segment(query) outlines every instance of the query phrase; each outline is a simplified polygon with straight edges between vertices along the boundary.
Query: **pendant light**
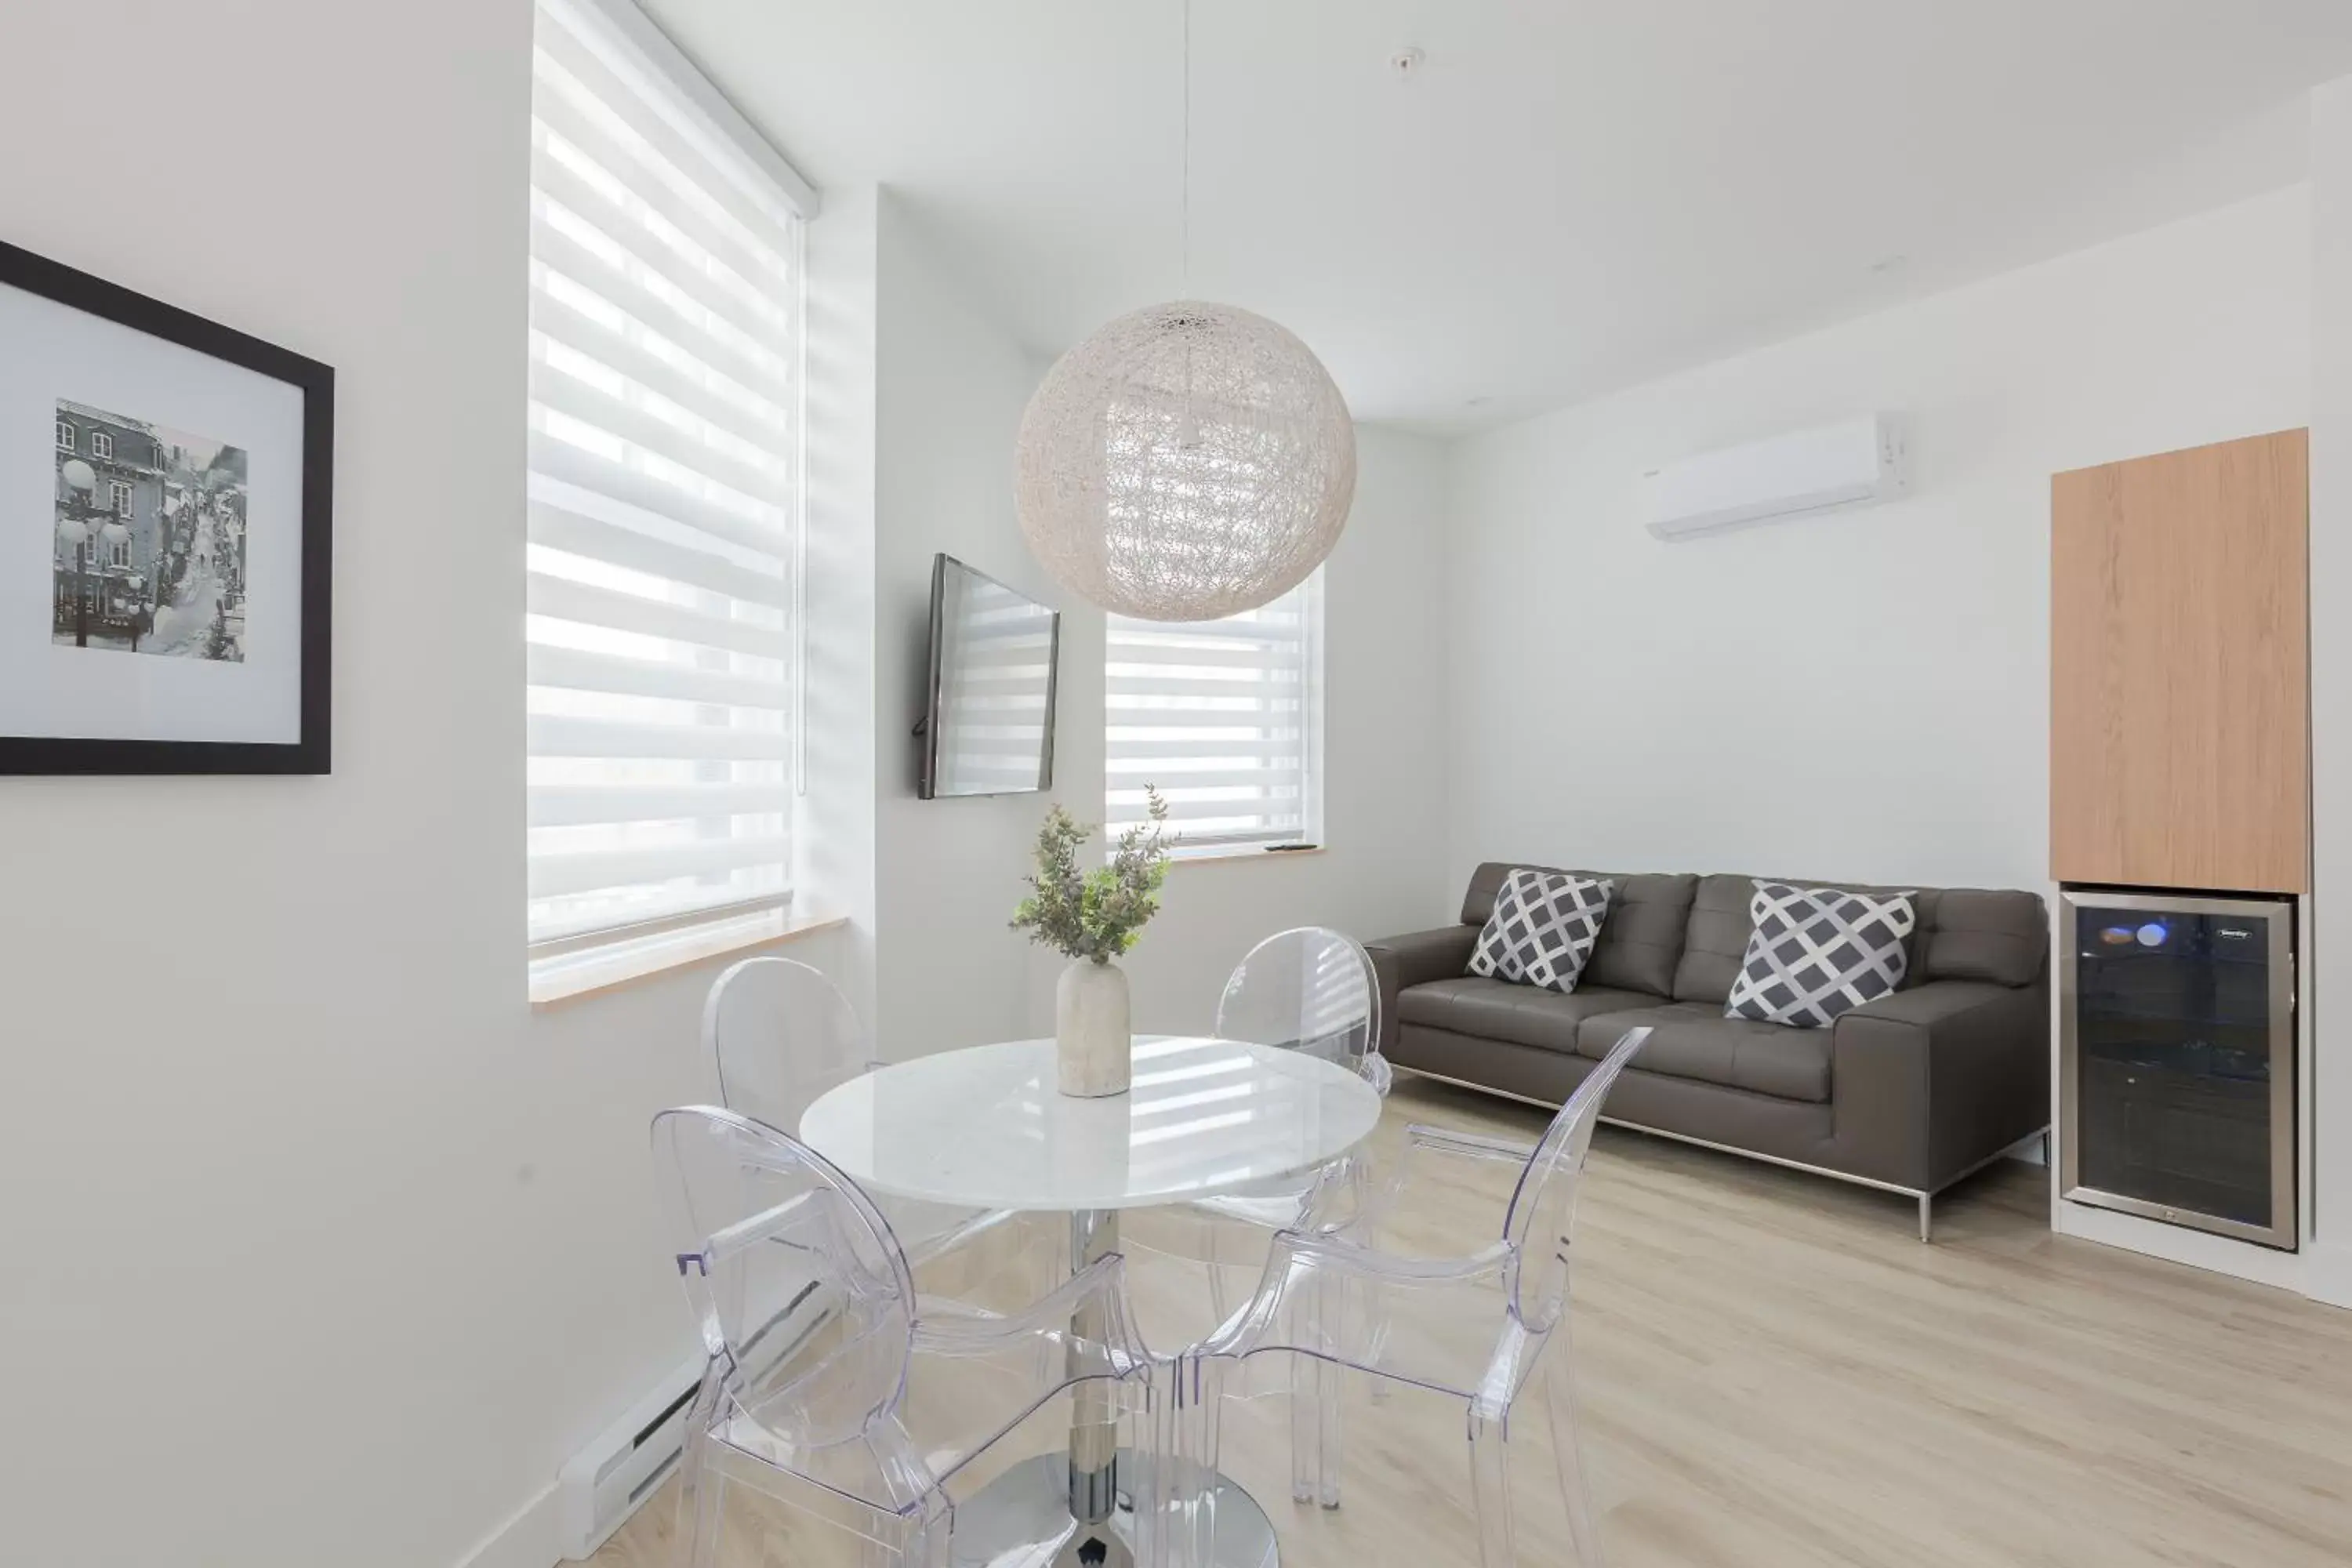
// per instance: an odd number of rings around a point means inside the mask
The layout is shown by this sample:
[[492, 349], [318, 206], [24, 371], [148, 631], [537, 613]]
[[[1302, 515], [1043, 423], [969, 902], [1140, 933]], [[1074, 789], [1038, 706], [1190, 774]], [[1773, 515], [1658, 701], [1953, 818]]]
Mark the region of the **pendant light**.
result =
[[[1231, 305], [1181, 299], [1133, 311], [1105, 325], [1055, 363], [1025, 408], [1018, 439], [1016, 496], [1020, 522], [1033, 552], [1055, 581], [1108, 612], [1165, 623], [1213, 620], [1263, 605], [1298, 584], [1328, 555], [1343, 531], [1353, 498], [1357, 459], [1352, 418], [1328, 371], [1297, 337], [1273, 321]], [[1184, 0], [1182, 276], [1189, 291], [1190, 200], [1191, 3]]]

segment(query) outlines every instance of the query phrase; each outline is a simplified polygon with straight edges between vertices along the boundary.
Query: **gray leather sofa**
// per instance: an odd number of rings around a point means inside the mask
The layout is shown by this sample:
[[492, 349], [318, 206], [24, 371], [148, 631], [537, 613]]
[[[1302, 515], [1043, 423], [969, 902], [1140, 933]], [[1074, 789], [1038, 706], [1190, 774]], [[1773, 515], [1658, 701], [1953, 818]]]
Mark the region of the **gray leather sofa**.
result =
[[1615, 898], [1575, 992], [1565, 994], [1467, 974], [1474, 942], [1513, 863], [1488, 862], [1473, 875], [1457, 925], [1368, 942], [1381, 982], [1382, 1049], [1394, 1067], [1549, 1107], [1561, 1103], [1626, 1028], [1647, 1024], [1654, 1032], [1611, 1092], [1603, 1120], [1916, 1197], [1922, 1240], [1929, 1236], [1934, 1194], [2049, 1127], [2050, 1038], [2046, 918], [2042, 899], [2025, 891], [1916, 889], [1917, 919], [1903, 987], [1816, 1030], [1726, 1017], [1723, 1010], [1751, 931], [1749, 876], [1577, 872], [1614, 879]]

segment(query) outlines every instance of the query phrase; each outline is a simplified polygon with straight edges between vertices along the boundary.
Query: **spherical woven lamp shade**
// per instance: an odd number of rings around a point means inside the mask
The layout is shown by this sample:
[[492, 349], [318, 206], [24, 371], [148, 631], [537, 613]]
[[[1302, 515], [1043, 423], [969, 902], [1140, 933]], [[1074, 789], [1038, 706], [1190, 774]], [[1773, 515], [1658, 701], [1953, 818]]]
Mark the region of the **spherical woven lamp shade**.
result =
[[1276, 322], [1235, 307], [1189, 300], [1159, 304], [1115, 320], [1061, 357], [1033, 396], [1021, 422], [1016, 503], [1031, 550], [1055, 580], [1105, 610], [1165, 623], [1213, 620], [1266, 604], [1302, 582], [1329, 553], [1343, 531], [1355, 492], [1356, 452], [1352, 420], [1337, 385], [1304, 342]]

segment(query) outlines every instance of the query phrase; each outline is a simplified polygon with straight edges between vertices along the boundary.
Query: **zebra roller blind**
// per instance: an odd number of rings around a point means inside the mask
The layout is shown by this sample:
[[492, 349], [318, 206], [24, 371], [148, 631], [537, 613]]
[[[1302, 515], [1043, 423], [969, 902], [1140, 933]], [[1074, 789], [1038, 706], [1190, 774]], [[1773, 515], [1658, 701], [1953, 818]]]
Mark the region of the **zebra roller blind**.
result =
[[1111, 836], [1145, 816], [1145, 785], [1155, 785], [1170, 805], [1170, 827], [1181, 834], [1180, 854], [1321, 841], [1322, 571], [1263, 608], [1210, 623], [1166, 624], [1109, 616], [1106, 631], [1106, 813]]
[[713, 89], [680, 80], [682, 62], [641, 48], [610, 0], [541, 0], [537, 12], [530, 177], [528, 542], [529, 930], [536, 966], [604, 943], [725, 922], [780, 922], [791, 895], [800, 369], [800, 219], [793, 197], [700, 106]]

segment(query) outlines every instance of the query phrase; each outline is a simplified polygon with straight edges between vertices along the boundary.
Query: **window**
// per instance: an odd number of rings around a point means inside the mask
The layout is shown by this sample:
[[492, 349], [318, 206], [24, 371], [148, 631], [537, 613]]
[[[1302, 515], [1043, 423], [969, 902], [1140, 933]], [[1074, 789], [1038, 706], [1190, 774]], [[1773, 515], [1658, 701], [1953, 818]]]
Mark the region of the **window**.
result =
[[1297, 588], [1258, 610], [1207, 624], [1171, 625], [1109, 616], [1106, 635], [1106, 813], [1111, 834], [1145, 818], [1145, 785], [1155, 785], [1169, 804], [1171, 827], [1182, 836], [1176, 853], [1195, 856], [1321, 841], [1322, 574], [1319, 570]]
[[131, 484], [121, 481], [110, 481], [112, 510], [121, 517], [130, 518], [132, 507], [132, 488]]
[[782, 931], [789, 906], [793, 798], [799, 401], [799, 205], [762, 153], [711, 110], [723, 101], [620, 0], [541, 0], [537, 11], [531, 144], [528, 523], [528, 919], [534, 997], [584, 988], [582, 973], [636, 954], [688, 956]]
[[111, 459], [114, 455], [114, 444], [112, 436], [107, 432], [93, 429], [89, 437], [89, 452], [91, 457], [102, 459]]
[[58, 449], [66, 452], [77, 451], [76, 437], [76, 427], [69, 423], [61, 420], [56, 422], [56, 445]]

